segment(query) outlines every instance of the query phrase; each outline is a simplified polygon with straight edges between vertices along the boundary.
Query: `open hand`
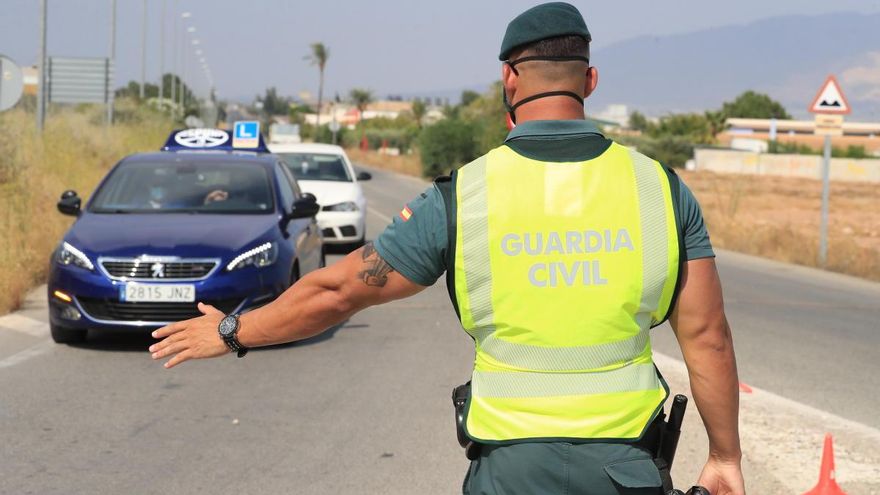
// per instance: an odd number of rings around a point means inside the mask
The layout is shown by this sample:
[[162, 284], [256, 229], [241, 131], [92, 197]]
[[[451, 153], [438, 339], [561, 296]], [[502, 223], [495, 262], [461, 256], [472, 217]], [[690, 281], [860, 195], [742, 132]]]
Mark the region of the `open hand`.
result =
[[215, 357], [228, 353], [229, 349], [220, 337], [218, 330], [219, 323], [226, 315], [212, 306], [202, 303], [198, 303], [198, 309], [203, 315], [192, 319], [170, 324], [153, 332], [152, 337], [163, 340], [149, 347], [152, 359], [157, 360], [172, 356], [164, 365], [165, 368], [171, 368], [190, 359], [198, 359]]

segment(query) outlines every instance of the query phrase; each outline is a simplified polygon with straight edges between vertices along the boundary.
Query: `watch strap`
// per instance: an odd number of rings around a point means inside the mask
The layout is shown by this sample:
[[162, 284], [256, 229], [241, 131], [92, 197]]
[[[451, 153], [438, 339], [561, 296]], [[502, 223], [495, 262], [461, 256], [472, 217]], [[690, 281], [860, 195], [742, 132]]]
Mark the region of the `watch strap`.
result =
[[240, 324], [239, 315], [228, 315], [234, 317], [236, 320], [236, 330], [229, 336], [224, 336], [221, 332], [220, 336], [224, 343], [230, 350], [232, 352], [236, 353], [238, 358], [244, 357], [247, 353], [249, 349], [240, 343], [237, 337], [238, 330], [240, 329]]

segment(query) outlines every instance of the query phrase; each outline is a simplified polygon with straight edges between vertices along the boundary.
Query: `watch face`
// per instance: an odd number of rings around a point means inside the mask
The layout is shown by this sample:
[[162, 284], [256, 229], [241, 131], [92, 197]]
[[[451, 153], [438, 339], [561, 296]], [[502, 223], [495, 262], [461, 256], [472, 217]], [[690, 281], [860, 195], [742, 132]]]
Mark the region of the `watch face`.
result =
[[232, 336], [237, 329], [238, 325], [237, 317], [230, 315], [223, 318], [220, 323], [219, 327], [219, 331], [221, 335], [225, 337]]

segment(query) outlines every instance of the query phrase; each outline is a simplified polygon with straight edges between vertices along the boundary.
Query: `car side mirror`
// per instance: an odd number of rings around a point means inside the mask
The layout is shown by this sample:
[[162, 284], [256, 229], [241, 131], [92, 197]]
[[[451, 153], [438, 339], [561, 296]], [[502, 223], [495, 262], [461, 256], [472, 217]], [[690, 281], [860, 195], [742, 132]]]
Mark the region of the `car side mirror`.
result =
[[357, 173], [356, 177], [358, 181], [367, 181], [372, 179], [372, 175], [370, 173], [361, 171], [363, 172], [361, 172]]
[[62, 194], [60, 199], [57, 204], [58, 211], [63, 214], [73, 216], [79, 216], [81, 212], [81, 199], [75, 191], [71, 190], [67, 190]]
[[291, 219], [307, 218], [316, 216], [321, 207], [317, 202], [317, 198], [311, 193], [304, 193], [303, 196], [298, 199], [293, 203], [290, 215]]

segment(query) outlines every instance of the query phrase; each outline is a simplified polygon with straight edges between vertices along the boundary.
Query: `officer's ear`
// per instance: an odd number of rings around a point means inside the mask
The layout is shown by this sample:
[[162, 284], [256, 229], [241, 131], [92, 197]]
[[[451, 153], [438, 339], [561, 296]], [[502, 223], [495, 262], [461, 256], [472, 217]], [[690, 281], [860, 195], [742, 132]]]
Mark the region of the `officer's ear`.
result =
[[502, 83], [504, 88], [509, 92], [515, 92], [517, 84], [518, 75], [516, 73], [509, 64], [503, 62], [502, 67]]
[[584, 99], [590, 96], [597, 86], [598, 82], [598, 72], [596, 67], [588, 67], [586, 75], [584, 90]]

